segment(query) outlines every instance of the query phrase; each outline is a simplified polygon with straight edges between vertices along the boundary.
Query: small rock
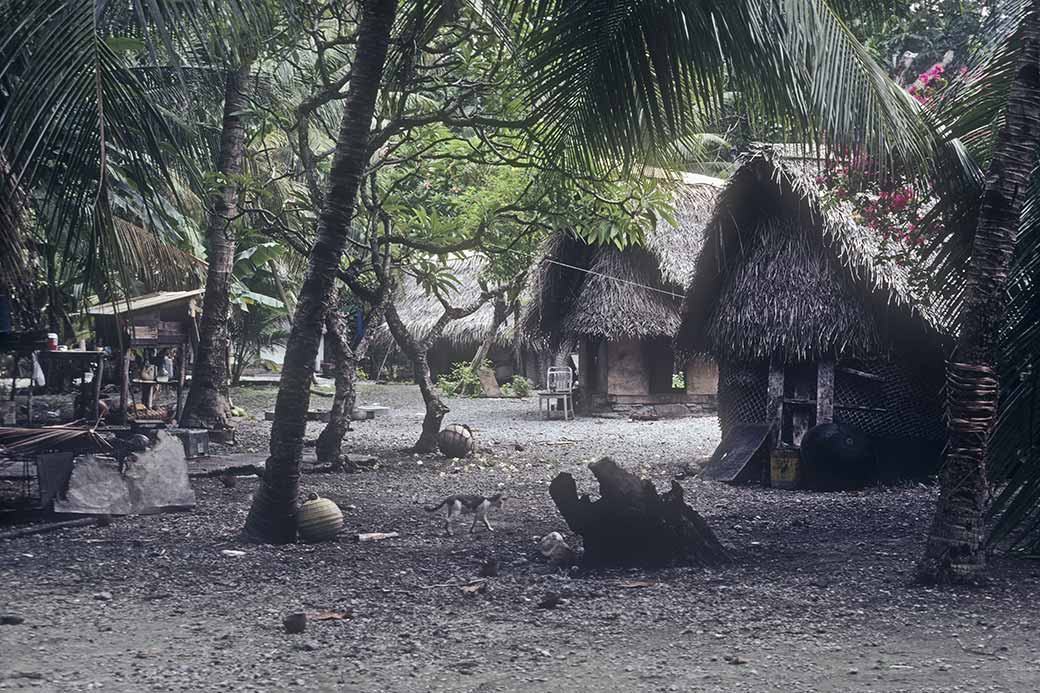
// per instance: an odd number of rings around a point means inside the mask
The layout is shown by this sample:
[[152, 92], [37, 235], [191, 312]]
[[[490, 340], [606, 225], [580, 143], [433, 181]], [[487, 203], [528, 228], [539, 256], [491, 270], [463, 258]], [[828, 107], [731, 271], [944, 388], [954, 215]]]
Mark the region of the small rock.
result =
[[497, 558], [491, 558], [484, 563], [478, 572], [478, 576], [482, 578], [497, 577], [499, 573], [499, 562]]
[[246, 555], [246, 552], [241, 550], [236, 550], [226, 549], [221, 551], [221, 554], [228, 557], [241, 557]]
[[576, 557], [575, 553], [564, 540], [562, 535], [558, 532], [553, 532], [539, 539], [539, 550], [552, 564], [562, 566], [572, 564]]
[[515, 451], [520, 452], [526, 451], [525, 450], [525, 446], [519, 443], [515, 443], [514, 446]]
[[313, 640], [306, 640], [296, 645], [295, 649], [302, 651], [311, 652], [315, 651], [320, 649], [320, 645], [317, 641]]
[[540, 609], [553, 609], [561, 603], [561, 596], [554, 592], [547, 592], [540, 601], [536, 607]]
[[848, 675], [857, 675], [859, 672], [859, 670], [855, 668], [851, 668], [847, 671]]
[[0, 625], [19, 625], [24, 623], [24, 618], [20, 616], [13, 614], [0, 614]]
[[93, 599], [100, 601], [111, 601], [113, 598], [112, 592], [104, 591], [92, 595]]
[[306, 613], [300, 612], [287, 615], [283, 620], [283, 625], [286, 633], [293, 634], [303, 633], [306, 629], [307, 621]]

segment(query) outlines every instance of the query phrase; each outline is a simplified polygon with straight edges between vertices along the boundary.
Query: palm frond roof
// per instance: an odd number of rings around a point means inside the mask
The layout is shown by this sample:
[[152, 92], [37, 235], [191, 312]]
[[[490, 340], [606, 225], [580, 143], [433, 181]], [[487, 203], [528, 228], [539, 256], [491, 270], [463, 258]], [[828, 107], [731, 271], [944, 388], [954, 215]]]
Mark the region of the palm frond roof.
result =
[[759, 359], [780, 351], [789, 359], [807, 359], [824, 352], [862, 356], [878, 355], [891, 351], [894, 343], [934, 345], [940, 332], [938, 322], [911, 288], [909, 269], [894, 260], [891, 245], [886, 249], [877, 233], [856, 223], [848, 207], [826, 198], [807, 169], [784, 159], [778, 147], [762, 146], [751, 149], [728, 182], [706, 227], [704, 243], [686, 292], [676, 346], [685, 353], [707, 353], [721, 359]]
[[[429, 294], [414, 276], [406, 273], [399, 281], [395, 296], [398, 313], [415, 338], [422, 339], [428, 334], [443, 312], [443, 307], [435, 295]], [[479, 280], [489, 264], [484, 256], [475, 254], [448, 260], [448, 267], [456, 281], [455, 286], [442, 292], [446, 300], [455, 307], [470, 305], [479, 299], [482, 292]], [[457, 347], [477, 347], [487, 335], [494, 325], [494, 307], [492, 301], [488, 301], [475, 312], [463, 318], [449, 322], [442, 332], [439, 342]], [[496, 335], [495, 344], [508, 344], [512, 337], [514, 326], [514, 317], [510, 314]], [[384, 322], [379, 326], [373, 339], [376, 344], [384, 347], [389, 345], [393, 338]]]
[[696, 181], [685, 181], [675, 190], [675, 226], [661, 218], [646, 236], [644, 245], [620, 249], [608, 245], [592, 246], [570, 230], [559, 230], [546, 240], [531, 273], [523, 322], [525, 337], [555, 345], [572, 336], [597, 336], [610, 339], [672, 337], [678, 328], [681, 298], [703, 243], [703, 231], [722, 185], [719, 179], [698, 176]]

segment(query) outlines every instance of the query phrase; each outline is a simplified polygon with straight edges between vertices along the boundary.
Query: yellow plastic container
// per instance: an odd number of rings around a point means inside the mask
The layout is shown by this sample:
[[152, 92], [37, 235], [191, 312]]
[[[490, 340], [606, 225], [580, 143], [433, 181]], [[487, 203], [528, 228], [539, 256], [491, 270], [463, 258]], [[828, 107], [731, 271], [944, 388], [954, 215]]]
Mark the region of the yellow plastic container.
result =
[[798, 449], [782, 447], [772, 450], [770, 456], [770, 478], [771, 486], [783, 489], [796, 489], [799, 485], [799, 471], [800, 453]]

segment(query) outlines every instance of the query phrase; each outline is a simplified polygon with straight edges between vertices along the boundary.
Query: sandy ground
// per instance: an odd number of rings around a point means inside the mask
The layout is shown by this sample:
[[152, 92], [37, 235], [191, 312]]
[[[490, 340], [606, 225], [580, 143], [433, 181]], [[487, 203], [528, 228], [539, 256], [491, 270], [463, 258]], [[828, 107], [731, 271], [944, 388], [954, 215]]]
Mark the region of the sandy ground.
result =
[[[934, 499], [934, 489], [918, 486], [844, 494], [813, 494], [714, 484], [687, 477], [718, 442], [713, 418], [649, 422], [587, 419], [564, 423], [539, 421], [534, 401], [452, 400], [448, 419], [476, 427], [484, 451], [465, 464], [399, 453], [417, 436], [421, 402], [411, 387], [367, 385], [362, 399], [394, 407], [390, 417], [356, 424], [347, 449], [380, 457], [378, 469], [353, 475], [305, 475], [302, 488], [332, 497], [346, 510], [349, 531], [399, 531], [401, 538], [372, 543], [341, 542], [277, 547], [243, 545], [236, 540], [257, 481], [245, 478], [229, 489], [217, 479], [195, 479], [199, 502], [195, 513], [119, 519], [108, 527], [87, 527], [0, 543], [0, 614], [24, 619], [17, 625], [0, 625], [0, 687], [10, 690], [192, 691], [208, 690], [481, 691], [1034, 691], [1040, 689], [1040, 636], [1035, 606], [1040, 589], [1040, 562], [997, 558], [991, 583], [983, 589], [938, 591], [908, 585]], [[679, 475], [691, 504], [705, 515], [733, 556], [722, 568], [594, 573], [552, 570], [539, 557], [532, 538], [557, 529], [570, 536], [547, 495], [548, 481], [559, 471], [571, 471], [585, 489], [595, 490], [584, 464], [604, 453], [662, 485]], [[454, 492], [491, 493], [500, 488], [511, 498], [493, 521], [497, 532], [444, 537], [440, 521], [419, 507]], [[492, 556], [502, 565], [483, 593], [469, 596], [459, 588]], [[261, 418], [275, 392], [259, 388], [235, 392], [236, 402]], [[269, 423], [241, 421], [240, 448], [263, 450]], [[287, 636], [280, 625], [285, 614], [303, 610], [313, 615], [304, 634]], [[550, 590], [565, 598], [554, 610], [536, 608]], [[315, 621], [319, 612], [336, 612], [349, 618]], [[315, 397], [315, 409], [330, 403]]]

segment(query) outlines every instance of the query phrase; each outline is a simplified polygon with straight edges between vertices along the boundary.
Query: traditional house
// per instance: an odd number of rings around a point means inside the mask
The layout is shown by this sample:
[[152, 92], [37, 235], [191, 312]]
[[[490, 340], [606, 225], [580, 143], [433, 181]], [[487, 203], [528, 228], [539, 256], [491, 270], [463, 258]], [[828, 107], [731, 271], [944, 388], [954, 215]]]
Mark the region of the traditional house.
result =
[[[469, 316], [449, 322], [440, 336], [429, 349], [428, 358], [432, 374], [436, 376], [450, 371], [453, 364], [472, 360], [481, 344], [495, 326], [495, 306], [490, 300]], [[443, 307], [436, 297], [427, 292], [412, 275], [405, 275], [400, 282], [395, 296], [398, 313], [417, 339], [421, 339], [428, 334], [443, 312]], [[455, 281], [444, 297], [454, 307], [464, 307], [478, 300], [481, 293], [480, 278], [487, 268], [487, 259], [479, 255], [449, 260], [449, 269]], [[496, 331], [488, 355], [500, 383], [507, 382], [517, 371], [518, 360], [523, 361], [523, 353], [517, 358], [518, 345], [514, 342], [516, 315], [507, 313], [504, 321]], [[383, 323], [378, 327], [370, 353], [376, 369], [385, 371], [387, 364], [395, 364], [399, 367], [410, 368], [397, 349], [388, 327]]]
[[548, 239], [532, 272], [523, 322], [527, 338], [542, 339], [552, 351], [577, 354], [580, 406], [587, 411], [608, 409], [624, 413], [667, 415], [714, 410], [717, 376], [715, 364], [707, 359], [677, 360], [671, 344], [678, 327], [682, 294], [703, 240], [703, 229], [722, 184], [718, 179], [686, 173], [675, 197], [676, 227], [661, 219], [642, 245], [620, 249], [607, 245], [590, 245], [570, 231], [558, 231]]
[[753, 151], [731, 177], [706, 228], [705, 241], [688, 288], [676, 344], [680, 352], [712, 356], [719, 364], [718, 413], [724, 439], [705, 475], [732, 481], [739, 476], [764, 439], [772, 450], [798, 451], [804, 433], [818, 423], [843, 423], [866, 434], [881, 479], [913, 476], [933, 470], [938, 462], [943, 438], [942, 400], [944, 341], [929, 312], [912, 294], [907, 270], [886, 257], [877, 233], [858, 225], [841, 205], [825, 202], [811, 177], [767, 147]]

